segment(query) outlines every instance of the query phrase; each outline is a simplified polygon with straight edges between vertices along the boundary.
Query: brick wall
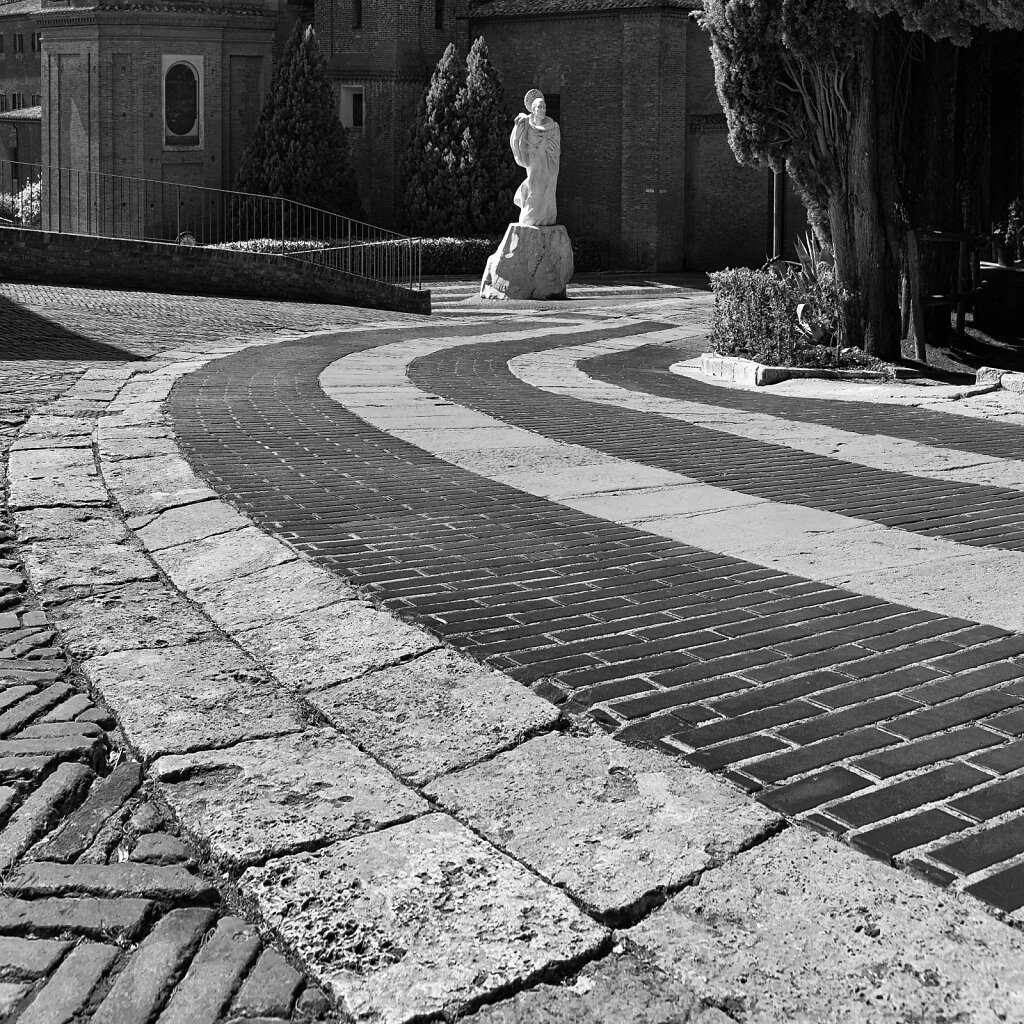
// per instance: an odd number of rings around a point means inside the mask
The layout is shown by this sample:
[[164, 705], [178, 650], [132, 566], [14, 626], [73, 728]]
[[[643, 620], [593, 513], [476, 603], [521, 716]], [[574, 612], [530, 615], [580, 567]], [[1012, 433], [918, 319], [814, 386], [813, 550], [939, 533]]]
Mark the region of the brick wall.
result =
[[0, 227], [0, 280], [170, 292], [182, 294], [211, 294], [328, 303], [420, 313], [430, 313], [430, 292], [406, 290], [272, 255], [252, 254], [152, 242], [136, 242], [69, 234]]

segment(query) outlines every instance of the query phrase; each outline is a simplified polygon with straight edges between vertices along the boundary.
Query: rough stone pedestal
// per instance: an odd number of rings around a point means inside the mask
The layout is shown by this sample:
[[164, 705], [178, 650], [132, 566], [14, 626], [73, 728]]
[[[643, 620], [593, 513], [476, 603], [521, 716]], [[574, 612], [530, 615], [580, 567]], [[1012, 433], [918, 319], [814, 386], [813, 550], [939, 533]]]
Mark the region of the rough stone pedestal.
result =
[[564, 225], [541, 227], [510, 224], [498, 249], [488, 260], [481, 283], [480, 297], [492, 299], [565, 299], [566, 284], [573, 277], [574, 263], [569, 237]]

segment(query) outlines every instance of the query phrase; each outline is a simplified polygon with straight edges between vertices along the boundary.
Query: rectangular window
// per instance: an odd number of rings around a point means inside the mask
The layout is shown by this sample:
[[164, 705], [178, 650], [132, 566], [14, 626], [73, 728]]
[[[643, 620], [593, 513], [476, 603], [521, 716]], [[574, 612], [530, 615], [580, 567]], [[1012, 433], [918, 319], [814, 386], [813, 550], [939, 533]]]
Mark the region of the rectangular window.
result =
[[33, 32], [31, 35], [31, 46], [32, 52], [37, 53], [41, 51], [41, 32]]
[[362, 18], [363, 14], [362, 9], [362, 0], [353, 0], [352, 11], [352, 29], [362, 29]]
[[14, 110], [20, 109], [23, 105], [23, 94], [17, 92], [11, 93], [11, 109]]
[[24, 37], [22, 33], [16, 33], [13, 38], [13, 52], [16, 54], [24, 54]]
[[546, 116], [561, 124], [560, 105], [560, 94], [549, 93], [545, 95]]
[[7, 99], [6, 94], [0, 92], [0, 112], [7, 112]]
[[41, 105], [41, 94], [32, 94], [31, 102], [31, 106], [35, 107]]
[[435, 0], [435, 29], [441, 31], [444, 27], [444, 0]]
[[341, 90], [340, 105], [340, 118], [343, 125], [346, 129], [354, 129], [359, 130], [363, 128], [365, 123], [364, 90], [362, 86], [353, 87], [343, 86]]
[[4, 35], [0, 32], [0, 56], [4, 55], [5, 49], [4, 43], [5, 39]]

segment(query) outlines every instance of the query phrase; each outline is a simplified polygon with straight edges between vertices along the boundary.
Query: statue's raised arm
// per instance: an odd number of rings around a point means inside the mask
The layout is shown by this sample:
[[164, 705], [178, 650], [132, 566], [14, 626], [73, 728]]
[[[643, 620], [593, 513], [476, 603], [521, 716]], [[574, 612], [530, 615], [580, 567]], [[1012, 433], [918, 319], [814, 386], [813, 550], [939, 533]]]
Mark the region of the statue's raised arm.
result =
[[560, 159], [560, 132], [558, 124], [546, 115], [546, 106], [543, 94], [535, 88], [527, 93], [524, 102], [530, 113], [517, 115], [511, 134], [510, 143], [516, 163], [527, 170], [527, 177], [516, 193], [514, 201], [521, 210], [519, 224], [531, 226], [553, 226], [557, 221], [556, 190]]

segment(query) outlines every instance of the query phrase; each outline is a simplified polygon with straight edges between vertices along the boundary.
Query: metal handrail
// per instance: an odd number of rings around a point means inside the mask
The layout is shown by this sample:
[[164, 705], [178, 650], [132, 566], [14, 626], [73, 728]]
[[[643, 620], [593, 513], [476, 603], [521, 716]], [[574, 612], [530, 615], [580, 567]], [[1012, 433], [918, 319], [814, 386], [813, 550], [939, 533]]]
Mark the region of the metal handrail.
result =
[[56, 166], [0, 160], [0, 220], [50, 231], [129, 240], [175, 242], [281, 255], [404, 288], [421, 289], [421, 240], [279, 196], [271, 196]]

